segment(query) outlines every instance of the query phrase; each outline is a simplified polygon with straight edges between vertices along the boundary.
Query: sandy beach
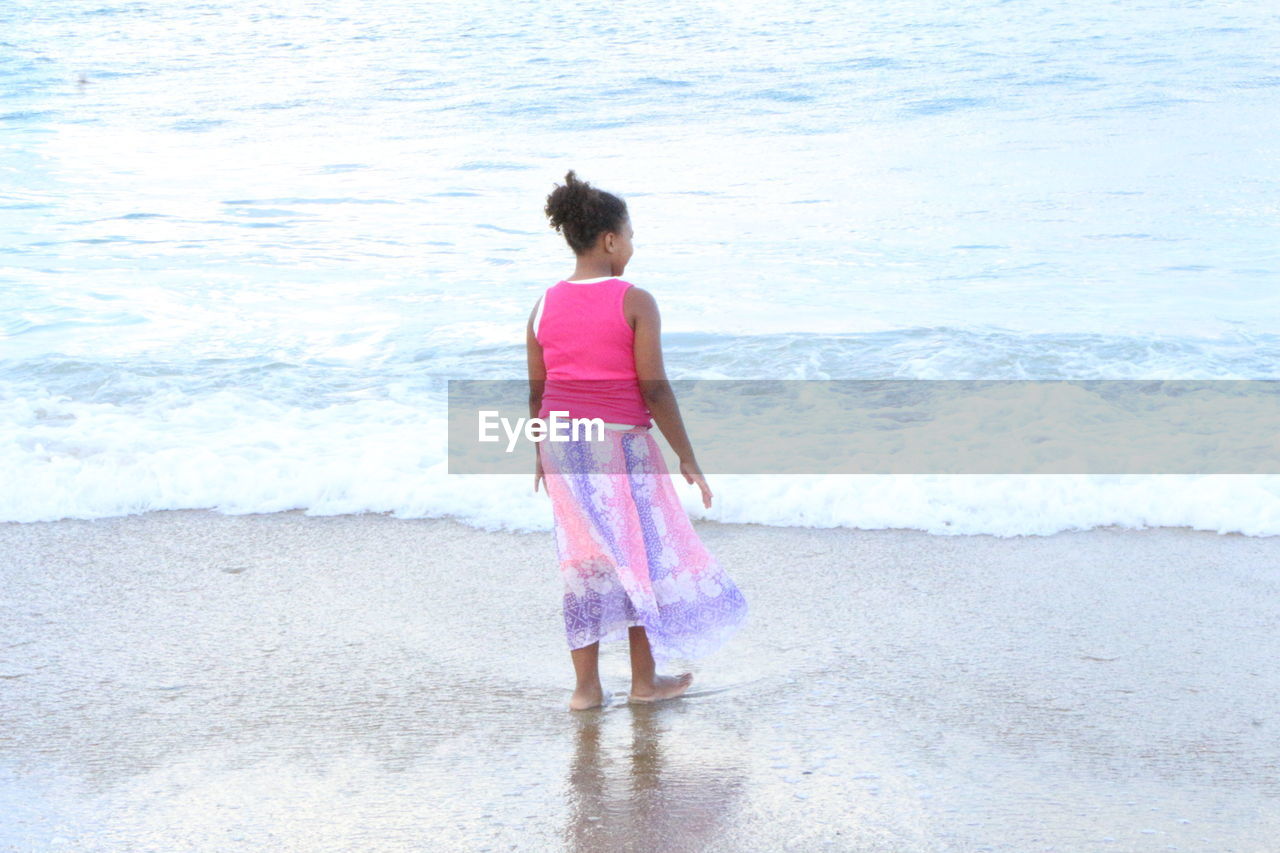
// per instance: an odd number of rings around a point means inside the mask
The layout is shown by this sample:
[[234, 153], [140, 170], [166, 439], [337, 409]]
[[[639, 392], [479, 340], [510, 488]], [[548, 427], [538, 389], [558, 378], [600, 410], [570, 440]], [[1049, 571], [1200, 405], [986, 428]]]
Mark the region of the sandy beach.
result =
[[698, 524], [700, 536], [740, 585], [752, 608], [747, 626], [721, 653], [691, 666], [696, 682], [687, 698], [652, 706], [628, 705], [626, 649], [606, 645], [601, 662], [609, 704], [597, 711], [567, 712], [571, 683], [551, 534], [493, 533], [442, 520], [175, 511], [103, 520], [0, 525], [3, 602], [0, 611], [0, 846], [15, 850], [434, 850], [1267, 851], [1280, 839], [1280, 621], [1276, 610], [1280, 540], [1174, 529], [1101, 529], [1042, 538], [940, 537], [914, 532]]

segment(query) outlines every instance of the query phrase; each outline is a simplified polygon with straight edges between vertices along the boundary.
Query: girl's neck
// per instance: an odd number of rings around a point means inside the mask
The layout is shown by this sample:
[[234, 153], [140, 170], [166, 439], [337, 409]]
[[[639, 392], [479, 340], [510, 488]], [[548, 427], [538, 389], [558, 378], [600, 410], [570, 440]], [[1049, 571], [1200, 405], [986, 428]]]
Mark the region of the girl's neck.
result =
[[572, 275], [569, 280], [576, 280], [615, 277], [610, 264], [606, 261], [598, 261], [593, 263], [580, 259]]

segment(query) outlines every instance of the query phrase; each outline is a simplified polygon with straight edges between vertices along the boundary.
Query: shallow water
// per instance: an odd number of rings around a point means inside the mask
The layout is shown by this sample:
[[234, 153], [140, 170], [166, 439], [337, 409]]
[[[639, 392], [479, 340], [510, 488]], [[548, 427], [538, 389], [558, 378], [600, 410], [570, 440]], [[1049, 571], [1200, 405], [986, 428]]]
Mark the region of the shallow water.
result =
[[[629, 277], [659, 297], [674, 376], [798, 378], [1275, 378], [1280, 352], [1274, 157], [1280, 25], [1257, 4], [1025, 3], [650, 3], [628, 8], [551, 7], [524, 0], [338, 7], [304, 3], [265, 12], [258, 4], [106, 0], [87, 5], [9, 3], [0, 8], [0, 167], [8, 177], [0, 225], [0, 463], [15, 474], [0, 485], [0, 519], [31, 521], [195, 507], [462, 516], [482, 526], [546, 527], [535, 502], [503, 496], [505, 483], [451, 483], [444, 475], [443, 384], [447, 379], [521, 376], [523, 322], [542, 288], [571, 272], [569, 250], [542, 217], [543, 197], [569, 168], [628, 199], [638, 237]], [[1114, 492], [1090, 497], [1090, 512], [1033, 519], [987, 492], [935, 483], [925, 500], [900, 502], [892, 526], [938, 527], [937, 510], [974, 513], [980, 533], [1139, 521], [1276, 534], [1280, 513], [1256, 513], [1256, 494], [1215, 488], [1203, 507], [1183, 507], [1164, 483], [1146, 482], [1139, 500]], [[824, 489], [795, 490], [781, 502], [765, 482], [726, 520], [878, 526], [867, 493], [846, 494], [833, 514]], [[1041, 504], [1053, 505], [1054, 485], [1037, 484]], [[1280, 486], [1253, 482], [1272, 506]]]
[[904, 531], [855, 532], [703, 525], [699, 533], [740, 584], [753, 608], [749, 624], [725, 651], [694, 666], [695, 686], [684, 699], [650, 706], [625, 704], [628, 663], [620, 645], [604, 648], [601, 673], [613, 700], [599, 711], [568, 712], [572, 670], [563, 643], [551, 537], [487, 533], [444, 521], [404, 521], [382, 516], [242, 516], [181, 511], [90, 522], [0, 526], [0, 544], [13, 565], [0, 662], [0, 801], [7, 816], [0, 841], [19, 850], [346, 849], [1071, 851], [1268, 850], [1280, 829], [1280, 743], [1274, 725], [1280, 688], [1273, 665], [1280, 643], [1268, 601], [1275, 600], [1276, 541], [1168, 530], [1103, 530], [1038, 539], [942, 538]]

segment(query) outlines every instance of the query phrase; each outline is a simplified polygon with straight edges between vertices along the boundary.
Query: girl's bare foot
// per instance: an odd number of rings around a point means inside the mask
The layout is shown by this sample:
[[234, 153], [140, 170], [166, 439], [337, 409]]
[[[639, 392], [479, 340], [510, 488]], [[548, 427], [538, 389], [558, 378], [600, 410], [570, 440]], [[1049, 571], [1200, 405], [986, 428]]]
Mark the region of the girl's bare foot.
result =
[[638, 702], [654, 702], [674, 698], [684, 693], [689, 686], [693, 678], [692, 673], [686, 672], [678, 676], [669, 676], [655, 675], [652, 684], [647, 686], [642, 686], [633, 685], [630, 695], [630, 700]]
[[603, 705], [603, 693], [601, 685], [597, 683], [593, 686], [577, 688], [571, 697], [569, 705], [570, 710], [585, 710]]

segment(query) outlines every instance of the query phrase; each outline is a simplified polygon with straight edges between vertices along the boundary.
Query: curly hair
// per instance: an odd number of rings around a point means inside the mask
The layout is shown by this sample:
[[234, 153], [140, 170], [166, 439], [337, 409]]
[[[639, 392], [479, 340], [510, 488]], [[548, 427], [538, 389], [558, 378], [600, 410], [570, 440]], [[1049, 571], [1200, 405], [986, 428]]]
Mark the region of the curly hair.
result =
[[557, 185], [547, 198], [545, 213], [552, 228], [563, 234], [569, 245], [578, 256], [592, 248], [600, 233], [619, 231], [628, 217], [626, 202], [611, 193], [594, 188], [586, 182], [578, 180], [573, 169], [566, 173], [564, 185]]

